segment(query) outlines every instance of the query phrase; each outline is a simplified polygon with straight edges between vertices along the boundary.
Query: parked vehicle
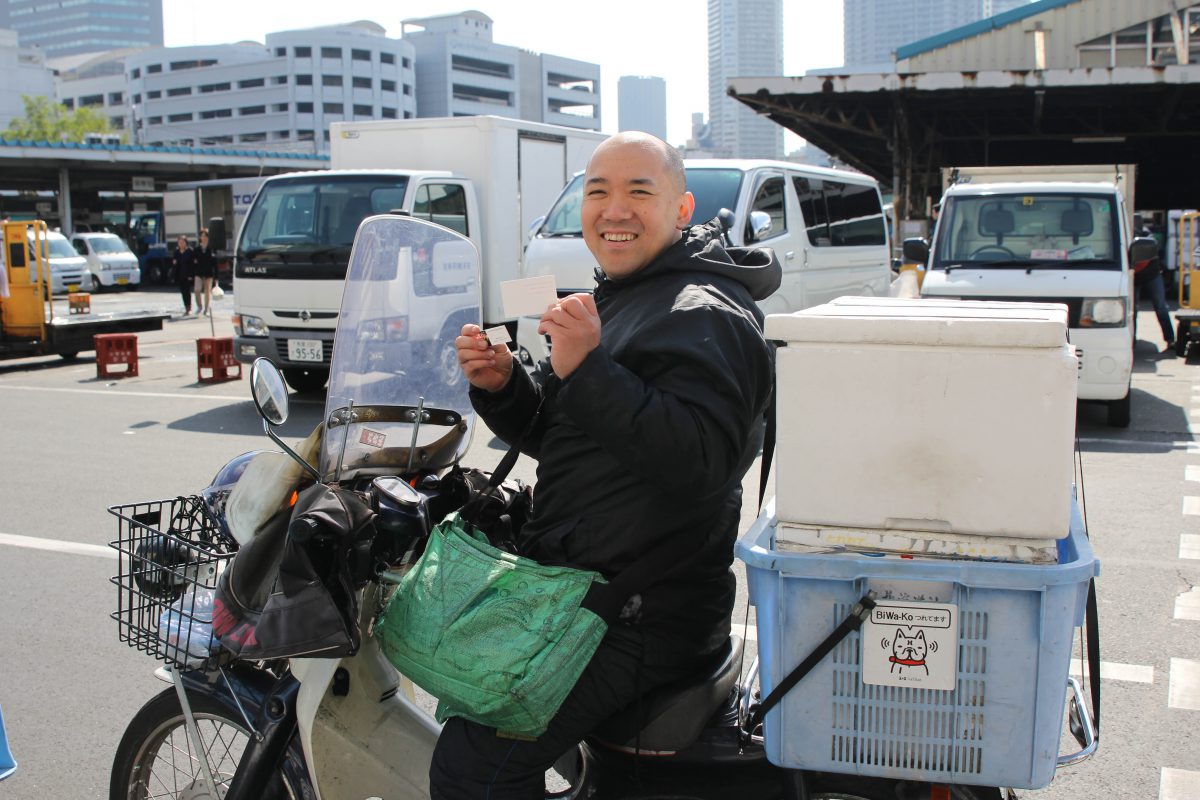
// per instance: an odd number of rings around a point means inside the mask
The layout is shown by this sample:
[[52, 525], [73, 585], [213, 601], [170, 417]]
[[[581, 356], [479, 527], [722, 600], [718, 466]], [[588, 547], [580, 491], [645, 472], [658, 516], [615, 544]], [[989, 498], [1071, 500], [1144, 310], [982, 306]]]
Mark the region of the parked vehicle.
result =
[[[78, 254], [64, 235], [57, 231], [50, 230], [41, 222], [18, 222], [5, 224], [20, 225], [27, 235], [29, 264], [39, 273], [47, 295], [77, 291], [92, 281], [86, 260]], [[7, 253], [0, 253], [0, 265], [5, 263]]]
[[[823, 303], [843, 295], [886, 296], [891, 278], [891, 257], [878, 182], [863, 174], [784, 162], [745, 160], [685, 160], [687, 184], [697, 203], [691, 220], [696, 223], [712, 220], [723, 207], [734, 213], [728, 236], [734, 246], [750, 245], [774, 248], [784, 270], [780, 290], [758, 305], [767, 313], [789, 312]], [[581, 172], [566, 186], [528, 242], [524, 256], [524, 276], [553, 275], [559, 296], [594, 289], [596, 264], [582, 237], [580, 209], [583, 197], [583, 176]], [[521, 320], [517, 338], [520, 354], [527, 363], [548, 355], [548, 339], [537, 334], [535, 318]]]
[[594, 132], [516, 120], [482, 116], [460, 118], [334, 123], [331, 130], [331, 170], [275, 176], [264, 181], [238, 238], [235, 271], [235, 356], [245, 364], [264, 356], [281, 368], [288, 383], [299, 391], [318, 391], [325, 385], [345, 270], [356, 228], [369, 215], [401, 210], [467, 235], [484, 256], [482, 317], [488, 326], [508, 322], [501, 304], [499, 282], [519, 277], [524, 231], [547, 208], [573, 171], [582, 167], [603, 136]]
[[135, 286], [140, 283], [141, 275], [137, 257], [130, 250], [124, 241], [115, 234], [98, 232], [77, 232], [72, 237], [71, 242], [76, 252], [86, 260], [88, 270], [90, 274], [83, 287], [89, 291], [98, 291], [101, 287]]
[[[299, 798], [426, 798], [429, 761], [440, 727], [415, 701], [413, 687], [381, 654], [371, 623], [433, 524], [455, 507], [447, 493], [448, 474], [465, 454], [475, 419], [465, 383], [450, 385], [441, 379], [436, 347], [415, 347], [402, 322], [428, 301], [417, 292], [424, 266], [415, 254], [424, 248], [455, 277], [447, 304], [479, 317], [479, 257], [465, 237], [423, 221], [386, 214], [361, 225], [348, 268], [321, 438], [312, 437], [294, 453], [271, 430], [287, 419], [289, 396], [278, 371], [265, 359], [252, 367], [252, 393], [268, 432], [294, 459], [271, 453], [237, 457], [201, 495], [112, 507], [119, 521], [118, 626], [122, 640], [168, 663], [158, 674], [173, 685], [149, 701], [132, 719], [116, 751], [110, 783], [110, 798], [148, 797]], [[979, 769], [984, 738], [1010, 752], [1011, 729], [982, 727], [983, 684], [963, 679], [956, 694], [973, 710], [960, 716], [941, 703], [901, 726], [879, 712], [881, 697], [936, 694], [930, 689], [883, 691], [857, 683], [857, 650], [847, 641], [838, 657], [840, 699], [819, 701], [843, 719], [836, 744], [810, 743], [821, 759], [840, 758], [846, 775], [779, 768], [767, 760], [781, 717], [777, 710], [760, 729], [755, 663], [739, 676], [742, 642], [733, 636], [726, 647], [687, 680], [656, 689], [639, 707], [612, 719], [555, 767], [564, 784], [553, 797], [823, 798], [827, 800], [926, 800], [933, 797], [998, 798], [1010, 796], [996, 788], [946, 784]], [[235, 553], [283, 530], [289, 547], [327, 546], [289, 518], [290, 496], [317, 481], [367, 500], [376, 516], [372, 540], [355, 546], [374, 566], [356, 589], [360, 645], [353, 655], [234, 660], [212, 640], [213, 592]], [[853, 611], [830, 603], [813, 612], [813, 625], [826, 630]], [[850, 561], [821, 574], [822, 585], [836, 576], [860, 592], [865, 584]], [[866, 715], [878, 716], [869, 741], [853, 738]], [[1086, 708], [1079, 698], [1072, 722], [1091, 735]], [[1068, 601], [1056, 612], [1068, 626], [1075, 607]], [[854, 711], [855, 698], [869, 697], [870, 710]], [[888, 739], [907, 737], [921, 743], [892, 747]], [[1036, 756], [1055, 762], [1043, 741]], [[764, 555], [752, 568], [766, 570], [772, 561]], [[994, 599], [1004, 582], [980, 594]], [[907, 564], [891, 560], [893, 573]], [[920, 584], [925, 592], [942, 584]]]
[[1133, 336], [1133, 263], [1155, 257], [1158, 249], [1153, 239], [1133, 239], [1133, 165], [1091, 166], [964, 168], [946, 171], [941, 211], [930, 245], [917, 238], [905, 242], [905, 258], [927, 265], [920, 295], [942, 298], [1059, 302], [1067, 305], [1071, 340], [1080, 359], [1078, 398], [1107, 402], [1109, 425], [1124, 427], [1130, 425]]
[[51, 295], [51, 283], [65, 284], [65, 290], [72, 290], [91, 278], [83, 260], [63, 235], [48, 230], [42, 221], [19, 221], [0, 224], [3, 245], [0, 250], [0, 284], [7, 286], [7, 297], [0, 298], [0, 359], [48, 355], [58, 355], [65, 359], [74, 359], [80, 351], [95, 350], [94, 335], [159, 330], [169, 314], [145, 312], [69, 314], [60, 306], [56, 314], [55, 302], [65, 304], [65, 300], [54, 300]]
[[[171, 249], [180, 236], [184, 236], [191, 242], [197, 242], [200, 228], [210, 228], [210, 242], [216, 253], [218, 264], [217, 282], [227, 287], [232, 286], [232, 265], [233, 251], [242, 225], [257, 192], [265, 177], [252, 177], [171, 183], [163, 194], [163, 222], [166, 242]], [[167, 282], [175, 282], [173, 271], [168, 270], [163, 279]]]

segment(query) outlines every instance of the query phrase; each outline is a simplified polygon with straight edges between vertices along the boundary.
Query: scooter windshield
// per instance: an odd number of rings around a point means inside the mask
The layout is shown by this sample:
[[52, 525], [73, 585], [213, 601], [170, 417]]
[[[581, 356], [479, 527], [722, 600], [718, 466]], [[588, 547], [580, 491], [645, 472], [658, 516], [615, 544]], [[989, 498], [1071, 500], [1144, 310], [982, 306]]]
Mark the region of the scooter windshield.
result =
[[354, 239], [332, 355], [319, 470], [325, 480], [439, 469], [455, 464], [469, 446], [474, 417], [468, 395], [469, 387], [459, 367], [454, 341], [464, 324], [480, 322], [480, 263], [477, 250], [469, 240], [442, 226], [405, 216], [385, 215], [364, 219]]

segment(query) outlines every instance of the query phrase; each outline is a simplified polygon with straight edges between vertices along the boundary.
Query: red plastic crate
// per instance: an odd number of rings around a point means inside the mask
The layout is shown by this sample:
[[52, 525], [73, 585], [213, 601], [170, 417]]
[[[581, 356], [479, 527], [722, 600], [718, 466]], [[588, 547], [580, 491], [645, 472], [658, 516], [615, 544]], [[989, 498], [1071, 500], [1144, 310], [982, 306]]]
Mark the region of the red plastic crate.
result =
[[[233, 337], [221, 337], [219, 338], [197, 338], [197, 359], [198, 381], [204, 383], [238, 380], [242, 378], [242, 365], [236, 359], [233, 353]], [[208, 375], [204, 375], [207, 369]]]
[[[96, 354], [97, 378], [138, 376], [138, 361], [137, 338], [136, 334], [97, 334], [93, 337]], [[125, 365], [125, 370], [113, 372], [109, 368], [118, 365]]]

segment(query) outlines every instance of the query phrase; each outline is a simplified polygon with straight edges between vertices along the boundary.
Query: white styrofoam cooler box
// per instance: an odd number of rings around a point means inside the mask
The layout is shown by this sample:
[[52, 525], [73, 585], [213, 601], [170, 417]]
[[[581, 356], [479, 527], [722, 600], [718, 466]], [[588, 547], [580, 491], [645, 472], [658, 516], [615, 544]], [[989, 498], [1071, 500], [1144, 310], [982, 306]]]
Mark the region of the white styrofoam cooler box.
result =
[[887, 298], [846, 298], [789, 315], [769, 315], [765, 336], [786, 343], [777, 353], [777, 514], [780, 521], [804, 524], [1045, 539], [1065, 537], [1069, 529], [1077, 368], [1073, 350], [1067, 343], [1067, 310], [1061, 305]]

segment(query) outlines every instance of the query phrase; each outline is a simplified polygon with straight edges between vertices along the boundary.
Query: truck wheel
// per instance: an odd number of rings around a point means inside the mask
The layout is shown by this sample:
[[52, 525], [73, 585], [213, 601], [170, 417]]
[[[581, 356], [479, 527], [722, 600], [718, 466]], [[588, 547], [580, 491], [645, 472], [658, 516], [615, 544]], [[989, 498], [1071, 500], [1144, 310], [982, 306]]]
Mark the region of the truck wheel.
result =
[[282, 371], [286, 382], [294, 390], [301, 393], [322, 391], [328, 379], [328, 370], [293, 368], [284, 368]]
[[78, 352], [64, 352], [59, 354], [61, 358], [65, 361], [70, 362], [75, 360], [78, 356]]
[[163, 271], [161, 263], [157, 262], [151, 262], [146, 266], [147, 282], [153, 285], [160, 285], [163, 281]]
[[1107, 416], [1108, 425], [1112, 427], [1126, 428], [1130, 425], [1131, 419], [1131, 399], [1132, 393], [1130, 389], [1123, 399], [1108, 401], [1108, 418]]

